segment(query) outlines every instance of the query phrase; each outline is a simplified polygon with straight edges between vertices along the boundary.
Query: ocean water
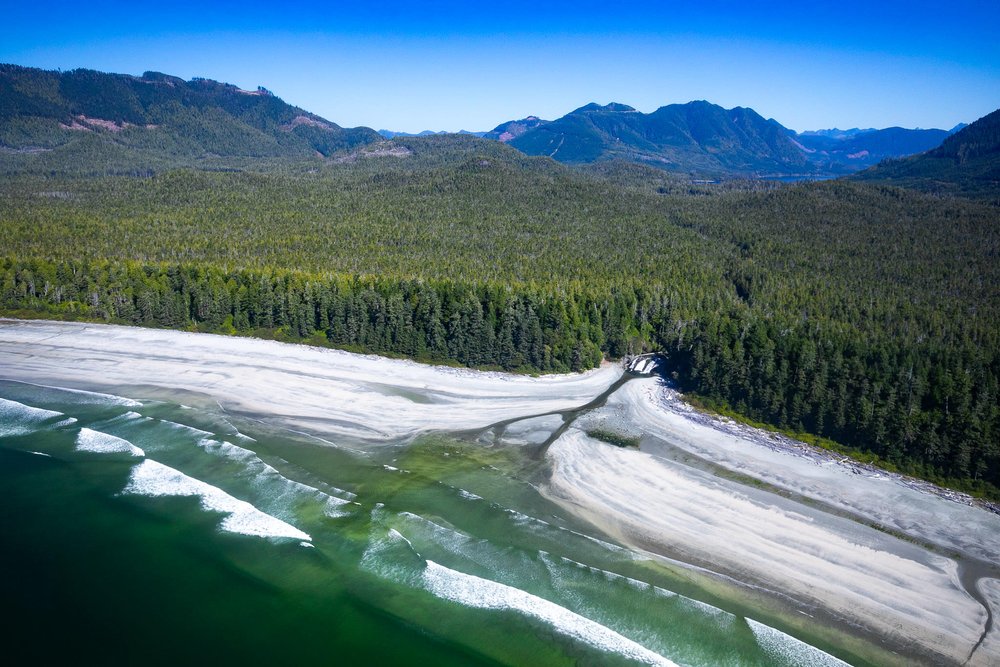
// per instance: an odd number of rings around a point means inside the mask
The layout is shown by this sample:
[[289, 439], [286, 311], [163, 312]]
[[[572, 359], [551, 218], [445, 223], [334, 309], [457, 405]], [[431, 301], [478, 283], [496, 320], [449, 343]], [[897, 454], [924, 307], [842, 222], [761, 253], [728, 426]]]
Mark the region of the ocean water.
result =
[[1, 632], [8, 652], [42, 663], [71, 660], [76, 664], [227, 664], [492, 665], [838, 665], [833, 649], [793, 638], [742, 608], [738, 610], [652, 558], [615, 544], [545, 500], [535, 489], [545, 466], [517, 444], [485, 444], [444, 435], [374, 446], [332, 442], [271, 428], [247, 418], [236, 420], [216, 408], [188, 407], [180, 397], [99, 394], [0, 381], [0, 568], [0, 594], [9, 614]]

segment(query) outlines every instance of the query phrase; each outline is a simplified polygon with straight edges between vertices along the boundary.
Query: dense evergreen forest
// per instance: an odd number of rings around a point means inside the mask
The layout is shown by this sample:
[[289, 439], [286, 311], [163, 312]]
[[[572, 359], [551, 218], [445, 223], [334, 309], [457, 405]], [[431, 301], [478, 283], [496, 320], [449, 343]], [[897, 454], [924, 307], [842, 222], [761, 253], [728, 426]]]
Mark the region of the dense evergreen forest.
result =
[[979, 199], [1000, 206], [1000, 108], [944, 140], [940, 146], [932, 150], [905, 158], [885, 160], [874, 167], [854, 176], [858, 180], [896, 185], [938, 194], [947, 194]]
[[527, 371], [565, 371], [593, 367], [603, 358], [650, 350], [665, 352], [678, 386], [757, 420], [830, 438], [907, 471], [995, 496], [1000, 481], [1000, 210], [986, 204], [931, 196], [883, 186], [835, 182], [780, 186], [701, 186], [642, 167], [605, 165], [582, 172], [475, 137], [396, 138], [391, 152], [374, 145], [329, 159], [247, 173], [171, 169], [145, 178], [54, 173], [13, 173], [0, 186], [0, 224], [5, 232], [0, 270], [0, 306], [7, 312], [266, 336], [465, 365]]
[[60, 73], [0, 63], [0, 173], [49, 173], [53, 171], [87, 174], [149, 175], [155, 171], [185, 166], [207, 169], [236, 169], [250, 163], [270, 165], [308, 160], [382, 139], [369, 128], [347, 129], [281, 100], [262, 87], [252, 91], [206, 79], [185, 80], [157, 72], [147, 72], [140, 77], [79, 69]]

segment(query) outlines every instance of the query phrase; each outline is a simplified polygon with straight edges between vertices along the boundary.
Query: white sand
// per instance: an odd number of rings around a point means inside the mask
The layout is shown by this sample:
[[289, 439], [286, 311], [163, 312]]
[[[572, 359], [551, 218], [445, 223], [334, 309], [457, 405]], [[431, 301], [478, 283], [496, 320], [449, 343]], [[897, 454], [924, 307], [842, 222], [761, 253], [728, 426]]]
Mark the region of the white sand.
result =
[[681, 466], [673, 466], [646, 453], [612, 447], [571, 428], [548, 450], [555, 468], [547, 492], [551, 498], [626, 543], [653, 549], [681, 560], [696, 562], [742, 581], [779, 591], [808, 607], [816, 604], [842, 620], [853, 622], [883, 636], [902, 635], [926, 651], [960, 662], [979, 638], [985, 619], [985, 610], [958, 584], [955, 561], [927, 553], [899, 554], [917, 550], [875, 530], [827, 517], [805, 506], [792, 507], [770, 504], [746, 494], [740, 485]]
[[[868, 476], [828, 458], [791, 455], [692, 419], [692, 412], [656, 378], [632, 380], [610, 397], [606, 406], [589, 414], [580, 425], [606, 423], [623, 430], [656, 436], [643, 442], [643, 451], [621, 450], [595, 442], [572, 428], [548, 451], [556, 469], [547, 491], [553, 499], [628, 543], [703, 564], [708, 568], [788, 594], [805, 605], [815, 604], [839, 618], [886, 637], [902, 638], [944, 661], [961, 664], [980, 637], [986, 618], [985, 610], [958, 582], [956, 562], [937, 554], [957, 552], [993, 564], [1000, 554], [1000, 516], [912, 488], [886, 476]], [[797, 502], [704, 472], [704, 462], [817, 501], [820, 505]], [[1000, 664], [1000, 642], [995, 631], [974, 656], [973, 664]], [[913, 539], [912, 544], [837, 515], [857, 517]], [[936, 545], [936, 554], [918, 544]], [[994, 616], [1000, 611], [994, 599]]]
[[[955, 551], [993, 563], [1000, 552], [1000, 517], [880, 478], [854, 474], [847, 467], [779, 452], [697, 422], [665, 404], [672, 395], [652, 378], [629, 381], [586, 420], [656, 437], [642, 444], [648, 451], [623, 450], [590, 439], [578, 428], [570, 428], [549, 450], [554, 471], [546, 491], [558, 503], [623, 541], [690, 562], [787, 596], [804, 613], [817, 606], [828, 615], [885, 638], [890, 648], [913, 648], [937, 661], [961, 664], [982, 634], [987, 612], [959, 584], [956, 561], [939, 554]], [[266, 417], [293, 428], [377, 442], [402, 440], [430, 430], [469, 431], [507, 420], [526, 420], [508, 425], [510, 440], [534, 443], [559, 426], [559, 418], [537, 416], [585, 405], [619, 378], [622, 370], [612, 365], [583, 374], [534, 378], [447, 368], [250, 339], [111, 326], [0, 320], [0, 377], [93, 390], [139, 385], [198, 392], [218, 401], [224, 408]], [[822, 503], [806, 505], [714, 475], [678, 460], [677, 451]], [[1000, 641], [995, 629], [975, 654], [973, 664], [1000, 664]], [[888, 527], [915, 540], [915, 545], [824, 510], [823, 506]], [[1000, 601], [1000, 583], [985, 579], [979, 587], [995, 608]], [[938, 545], [938, 554], [924, 549], [919, 543]]]
[[982, 645], [978, 649], [969, 663], [970, 667], [977, 666], [985, 667], [1000, 664], [1000, 659], [996, 658], [1000, 655], [1000, 618], [997, 612], [1000, 608], [1000, 579], [984, 579], [979, 581], [979, 589], [989, 601], [994, 611], [993, 627], [991, 631], [985, 638]]
[[[987, 562], [997, 562], [1000, 557], [1000, 516], [907, 487], [886, 477], [874, 478], [854, 473], [852, 468], [772, 450], [741, 438], [692, 421], [683, 414], [684, 410], [671, 410], [665, 403], [678, 400], [675, 394], [662, 386], [656, 378], [631, 381], [609, 399], [608, 409], [622, 409], [626, 421], [643, 432], [660, 437], [671, 445], [732, 470], [786, 490], [812, 498], [849, 513], [864, 517], [892, 530], [951, 551], [958, 551]], [[659, 454], [654, 444], [649, 450], [654, 456]]]
[[481, 428], [503, 420], [574, 408], [598, 395], [620, 377], [622, 370], [612, 365], [582, 374], [533, 377], [472, 371], [253, 339], [115, 326], [49, 322], [0, 320], [0, 377], [33, 382], [53, 382], [78, 388], [94, 389], [141, 385], [200, 392], [218, 401], [224, 408], [269, 416], [286, 425], [336, 436], [383, 441], [407, 438], [427, 430], [467, 430]]

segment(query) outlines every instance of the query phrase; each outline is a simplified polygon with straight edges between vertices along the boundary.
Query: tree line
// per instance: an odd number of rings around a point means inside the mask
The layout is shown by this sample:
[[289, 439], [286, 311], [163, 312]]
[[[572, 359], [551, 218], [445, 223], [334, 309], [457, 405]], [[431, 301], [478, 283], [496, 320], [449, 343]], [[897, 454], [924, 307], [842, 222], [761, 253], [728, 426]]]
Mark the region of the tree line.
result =
[[670, 289], [639, 283], [596, 289], [440, 279], [415, 279], [262, 269], [233, 269], [195, 264], [7, 259], [0, 261], [0, 307], [13, 314], [27, 310], [52, 316], [268, 337], [475, 367], [525, 371], [576, 371], [596, 366], [604, 358], [655, 350], [666, 353], [672, 377], [682, 389], [727, 404], [740, 413], [784, 428], [826, 436], [915, 474], [995, 496], [1000, 485], [1000, 355], [995, 347], [982, 347], [971, 338], [946, 341], [931, 337], [901, 343], [893, 334], [859, 337], [853, 328], [833, 321], [810, 322], [764, 314], [738, 300], [723, 308], [693, 310]]

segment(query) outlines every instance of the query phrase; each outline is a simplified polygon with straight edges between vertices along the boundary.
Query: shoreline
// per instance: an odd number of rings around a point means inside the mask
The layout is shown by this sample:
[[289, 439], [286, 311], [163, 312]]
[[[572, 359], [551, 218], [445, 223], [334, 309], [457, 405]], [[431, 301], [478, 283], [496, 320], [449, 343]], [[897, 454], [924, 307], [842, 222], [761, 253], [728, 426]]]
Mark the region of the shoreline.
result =
[[845, 467], [855, 474], [876, 477], [883, 476], [916, 490], [932, 494], [959, 504], [973, 506], [1000, 515], [1000, 503], [973, 496], [966, 492], [950, 488], [922, 478], [884, 468], [820, 446], [808, 443], [767, 427], [758, 427], [713, 411], [709, 408], [698, 407], [689, 402], [682, 393], [665, 383], [665, 393], [669, 396], [661, 404], [664, 408], [691, 421], [714, 429], [720, 432], [744, 438], [760, 446], [791, 455], [811, 458]]
[[405, 441], [427, 431], [460, 431], [484, 428], [493, 423], [531, 413], [571, 410], [612, 385], [624, 372], [614, 364], [577, 374], [533, 376], [423, 364], [418, 362], [259, 339], [146, 328], [51, 321], [0, 319], [0, 359], [4, 359], [2, 376], [15, 380], [73, 382], [89, 387], [139, 385], [201, 393], [231, 412], [263, 415], [277, 424], [363, 442]]
[[[592, 403], [623, 379], [624, 369], [612, 363], [582, 374], [533, 377], [442, 366], [257, 339], [108, 325], [0, 319], [0, 374], [11, 380], [90, 389], [145, 386], [167, 391], [194, 392], [237, 414], [261, 416], [264, 423], [371, 445], [405, 443], [426, 432], [471, 433], [507, 424], [494, 438], [515, 447], [517, 436], [530, 443], [548, 433], [554, 438], [545, 456], [552, 473], [540, 491], [568, 512], [623, 543], [742, 583], [746, 590], [756, 586], [787, 596], [797, 612], [820, 609], [855, 641], [881, 649], [883, 658], [898, 650], [927, 661], [960, 664], [975, 644], [972, 666], [1000, 659], [998, 629], [982, 632], [1000, 594], [1000, 571], [965, 581], [961, 559], [992, 565], [1000, 548], [1000, 516], [906, 483], [883, 471], [846, 465], [830, 452], [702, 415], [655, 377], [629, 377], [598, 406]], [[588, 423], [643, 436], [638, 450], [617, 448], [585, 436]], [[812, 620], [796, 619], [813, 626], [812, 634], [832, 633]], [[576, 414], [571, 425], [552, 415]], [[706, 469], [709, 464], [731, 473], [728, 477]], [[967, 593], [968, 582], [980, 593], [977, 599]]]
[[[983, 508], [970, 506], [878, 470], [867, 472], [840, 462], [840, 457], [799, 442], [775, 444], [768, 433], [715, 419], [696, 411], [657, 377], [628, 382], [602, 409], [590, 414], [556, 443], [551, 462], [555, 471], [544, 488], [550, 499], [629, 545], [700, 567], [749, 586], [754, 582], [791, 599], [790, 610], [805, 614], [818, 607], [836, 625], [855, 628], [857, 636], [889, 643], [895, 651], [929, 664], [956, 664], [987, 665], [1000, 658], [992, 653], [998, 629], [990, 623], [995, 607], [980, 589], [1000, 582], [1000, 569], [993, 554], [1000, 553], [1000, 518]], [[586, 431], [596, 426], [643, 437], [638, 450], [612, 447], [587, 437]]]

